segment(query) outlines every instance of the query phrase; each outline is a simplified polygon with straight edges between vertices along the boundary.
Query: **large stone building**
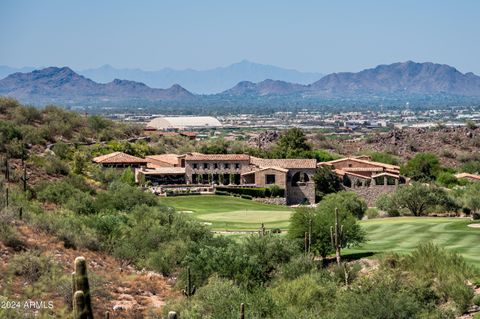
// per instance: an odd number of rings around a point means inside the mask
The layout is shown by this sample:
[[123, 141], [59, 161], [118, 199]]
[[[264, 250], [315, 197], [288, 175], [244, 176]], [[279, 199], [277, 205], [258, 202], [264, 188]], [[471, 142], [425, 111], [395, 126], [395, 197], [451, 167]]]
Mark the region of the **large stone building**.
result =
[[315, 203], [315, 187], [313, 181], [313, 177], [316, 167], [316, 159], [263, 159], [243, 154], [211, 154], [189, 153], [184, 155], [168, 154], [145, 157], [148, 163], [146, 168], [136, 169], [136, 176], [142, 175], [146, 179], [157, 185], [222, 185], [230, 187], [238, 186], [245, 187], [268, 187], [272, 185], [276, 185], [285, 190], [286, 204]]

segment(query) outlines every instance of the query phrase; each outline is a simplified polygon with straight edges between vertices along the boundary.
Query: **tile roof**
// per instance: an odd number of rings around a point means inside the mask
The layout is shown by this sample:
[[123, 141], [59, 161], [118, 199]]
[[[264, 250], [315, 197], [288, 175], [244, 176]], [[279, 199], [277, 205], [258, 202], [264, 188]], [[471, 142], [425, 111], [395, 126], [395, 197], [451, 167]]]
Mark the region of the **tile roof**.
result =
[[347, 158], [343, 158], [335, 160], [324, 162], [319, 163], [318, 165], [333, 165], [333, 164], [349, 160], [365, 164], [374, 165], [385, 168], [395, 170], [399, 170], [400, 168], [399, 166], [372, 161], [362, 159], [353, 157], [345, 157]]
[[250, 156], [245, 154], [207, 154], [193, 153], [191, 154], [187, 154], [185, 159], [188, 161], [188, 160], [197, 161], [248, 161], [250, 160]]
[[252, 164], [261, 168], [270, 167], [278, 167], [286, 169], [305, 168], [317, 168], [316, 162], [317, 163], [315, 159], [264, 159], [255, 157], [251, 157], [251, 162]]
[[384, 168], [380, 167], [343, 167], [342, 169], [349, 172], [382, 172]]
[[146, 156], [145, 158], [148, 162], [155, 161], [159, 161], [167, 163], [173, 165], [177, 165], [179, 161], [178, 162], [179, 158], [183, 155], [171, 154], [162, 154], [160, 155], [154, 155]]
[[108, 164], [139, 164], [137, 163], [144, 164], [148, 162], [145, 159], [137, 157], [121, 152], [114, 152], [109, 154], [103, 155], [93, 158], [93, 161], [97, 163]]

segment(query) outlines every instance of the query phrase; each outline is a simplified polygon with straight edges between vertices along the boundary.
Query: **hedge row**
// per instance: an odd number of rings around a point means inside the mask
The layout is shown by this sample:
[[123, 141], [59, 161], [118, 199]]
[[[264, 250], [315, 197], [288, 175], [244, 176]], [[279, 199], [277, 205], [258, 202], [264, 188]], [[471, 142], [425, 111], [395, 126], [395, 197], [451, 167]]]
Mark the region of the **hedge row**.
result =
[[258, 187], [256, 188], [238, 188], [220, 187], [216, 187], [216, 191], [221, 195], [227, 195], [225, 193], [243, 195], [247, 195], [255, 198], [276, 197], [284, 197], [284, 193], [285, 193], [284, 189], [278, 188], [279, 187], [263, 188]]

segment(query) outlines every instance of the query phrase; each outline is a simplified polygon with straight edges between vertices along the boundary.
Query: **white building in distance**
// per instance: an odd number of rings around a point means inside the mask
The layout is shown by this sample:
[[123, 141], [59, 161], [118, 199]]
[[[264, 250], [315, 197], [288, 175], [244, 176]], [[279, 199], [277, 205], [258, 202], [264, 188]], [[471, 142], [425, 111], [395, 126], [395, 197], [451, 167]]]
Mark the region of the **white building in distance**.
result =
[[199, 129], [218, 128], [223, 126], [216, 118], [209, 116], [180, 116], [178, 117], [159, 117], [152, 120], [147, 124], [147, 128], [151, 128], [159, 130], [190, 130]]

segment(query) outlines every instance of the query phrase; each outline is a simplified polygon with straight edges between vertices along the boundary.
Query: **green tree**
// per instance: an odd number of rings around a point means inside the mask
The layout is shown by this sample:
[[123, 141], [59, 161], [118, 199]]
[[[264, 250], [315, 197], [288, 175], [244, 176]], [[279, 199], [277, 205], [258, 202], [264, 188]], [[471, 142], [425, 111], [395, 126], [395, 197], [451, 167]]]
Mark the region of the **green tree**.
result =
[[285, 131], [281, 136], [274, 149], [275, 155], [279, 157], [284, 158], [305, 157], [305, 153], [311, 151], [311, 146], [307, 142], [307, 140], [304, 131], [298, 128], [293, 128]]
[[467, 187], [463, 195], [463, 202], [465, 207], [469, 208], [472, 212], [476, 213], [480, 213], [480, 183], [473, 183]]
[[443, 189], [436, 187], [423, 184], [418, 182], [415, 182], [410, 185], [404, 185], [399, 187], [390, 197], [391, 202], [390, 204], [392, 209], [395, 208], [398, 210], [405, 208], [414, 216], [420, 216], [425, 214], [428, 209], [438, 205], [449, 211], [458, 209], [456, 204]]
[[416, 181], [434, 181], [441, 168], [440, 163], [438, 159], [434, 154], [430, 153], [418, 153], [404, 165], [401, 169], [402, 174], [406, 175]]
[[363, 216], [367, 208], [366, 204], [358, 198], [356, 194], [345, 192], [326, 195], [315, 209], [311, 208], [300, 208], [290, 218], [290, 225], [288, 235], [291, 239], [303, 240], [306, 232], [311, 238], [311, 250], [323, 257], [335, 251], [331, 244], [330, 229], [334, 226], [335, 220], [335, 209], [337, 208], [339, 212], [339, 220], [341, 225], [343, 225], [343, 236], [340, 241], [341, 247], [343, 248], [357, 245], [365, 241], [365, 233], [357, 222], [357, 217]]
[[313, 178], [316, 186], [316, 195], [321, 198], [328, 194], [337, 192], [343, 189], [341, 181], [339, 177], [334, 173], [330, 167], [320, 166], [316, 171]]

